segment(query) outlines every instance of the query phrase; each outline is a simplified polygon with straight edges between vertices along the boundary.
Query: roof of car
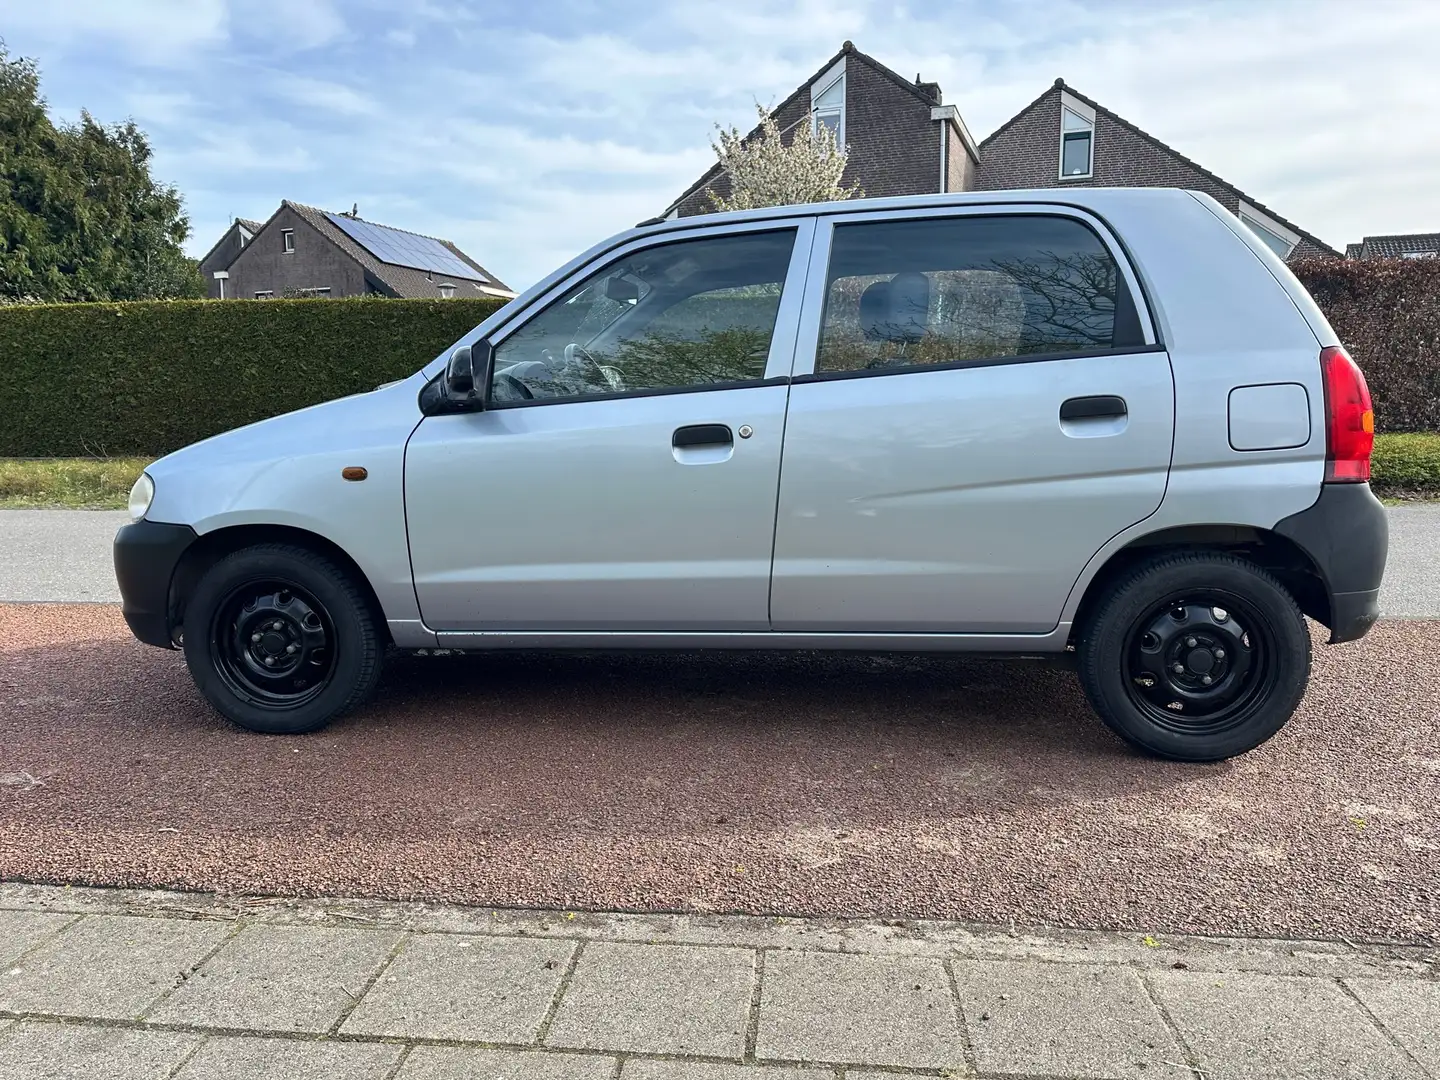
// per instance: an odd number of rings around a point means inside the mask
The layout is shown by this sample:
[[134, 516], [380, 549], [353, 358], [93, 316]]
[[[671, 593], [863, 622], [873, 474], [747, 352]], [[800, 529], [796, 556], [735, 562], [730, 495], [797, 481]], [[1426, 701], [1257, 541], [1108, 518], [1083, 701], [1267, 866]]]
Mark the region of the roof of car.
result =
[[1017, 189], [870, 198], [772, 207], [662, 219], [650, 219], [637, 225], [632, 232], [641, 235], [677, 229], [691, 229], [760, 220], [839, 214], [867, 213], [936, 207], [983, 205], [1043, 204], [1087, 208], [1120, 200], [1135, 202], [1190, 197], [1192, 193], [1185, 189], [1157, 187], [1079, 187], [1062, 189]]

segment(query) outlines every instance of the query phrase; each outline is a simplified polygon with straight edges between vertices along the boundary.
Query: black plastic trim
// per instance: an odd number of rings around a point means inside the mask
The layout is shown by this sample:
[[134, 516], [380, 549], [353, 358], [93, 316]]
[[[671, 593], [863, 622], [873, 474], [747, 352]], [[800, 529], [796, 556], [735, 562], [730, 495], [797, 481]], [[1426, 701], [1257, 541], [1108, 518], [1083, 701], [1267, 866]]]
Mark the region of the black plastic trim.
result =
[[815, 372], [796, 376], [790, 381], [796, 384], [833, 381], [846, 379], [910, 374], [1064, 360], [1166, 352], [1166, 346], [1157, 344], [1115, 349], [1100, 349], [1055, 353], [1006, 356], [951, 362], [829, 372]]
[[163, 648], [175, 648], [171, 631], [169, 601], [171, 584], [175, 570], [183, 554], [197, 540], [197, 534], [187, 525], [142, 521], [122, 526], [113, 543], [113, 555], [117, 581], [122, 599], [122, 614], [135, 637], [143, 643]]
[[1309, 508], [1279, 521], [1273, 531], [1293, 541], [1312, 559], [1319, 570], [1331, 603], [1331, 644], [1362, 638], [1379, 616], [1378, 598], [1388, 550], [1388, 519], [1384, 508], [1366, 483], [1324, 483], [1317, 501]]
[[639, 398], [785, 385], [792, 380], [787, 376], [778, 376], [770, 379], [740, 380], [731, 382], [699, 384], [677, 387], [666, 387], [562, 397], [542, 398], [509, 402], [489, 401], [486, 411], [599, 401]]
[[1063, 402], [1059, 411], [1059, 419], [1064, 420], [1075, 420], [1125, 417], [1128, 411], [1125, 398], [1113, 395], [1096, 395], [1071, 398]]
[[705, 446], [733, 445], [734, 437], [730, 428], [724, 424], [713, 423], [709, 424], [688, 425], [676, 429], [672, 437], [672, 446], [677, 449]]

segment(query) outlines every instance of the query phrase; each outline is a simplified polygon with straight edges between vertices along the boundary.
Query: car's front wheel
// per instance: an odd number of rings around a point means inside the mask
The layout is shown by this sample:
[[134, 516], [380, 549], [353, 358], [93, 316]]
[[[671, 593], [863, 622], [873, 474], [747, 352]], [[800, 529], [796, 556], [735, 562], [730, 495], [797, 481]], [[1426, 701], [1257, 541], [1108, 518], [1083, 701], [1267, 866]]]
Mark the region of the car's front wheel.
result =
[[1291, 594], [1264, 568], [1224, 553], [1192, 552], [1157, 556], [1134, 567], [1119, 578], [1082, 627], [1077, 645], [1080, 677], [1087, 696], [1106, 725], [1130, 743], [1160, 756], [1194, 762], [1220, 760], [1250, 751], [1272, 737], [1297, 709], [1307, 684], [1311, 663], [1311, 642], [1304, 619]]
[[331, 559], [309, 549], [285, 544], [264, 544], [246, 548], [221, 559], [203, 576], [186, 606], [183, 643], [187, 665], [201, 693], [225, 717], [247, 730], [270, 734], [297, 734], [315, 731], [364, 701], [373, 691], [379, 677], [383, 647], [377, 620], [359, 584]]

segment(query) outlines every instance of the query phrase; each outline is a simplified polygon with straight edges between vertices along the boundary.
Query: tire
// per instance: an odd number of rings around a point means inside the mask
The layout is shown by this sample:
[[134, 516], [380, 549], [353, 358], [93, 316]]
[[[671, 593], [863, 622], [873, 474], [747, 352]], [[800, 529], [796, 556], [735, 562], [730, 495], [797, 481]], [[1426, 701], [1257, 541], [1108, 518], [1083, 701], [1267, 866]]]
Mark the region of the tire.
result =
[[287, 544], [264, 544], [242, 549], [220, 560], [203, 576], [189, 600], [184, 619], [183, 646], [187, 665], [199, 690], [217, 711], [243, 729], [266, 734], [299, 734], [317, 731], [370, 697], [380, 676], [383, 645], [376, 617], [359, 583], [331, 560], [311, 550]]
[[1293, 598], [1270, 572], [1239, 558], [1224, 553], [1190, 552], [1156, 556], [1124, 572], [1082, 626], [1077, 646], [1079, 673], [1087, 697], [1106, 725], [1128, 743], [1159, 756], [1187, 762], [1218, 761], [1248, 752], [1271, 738], [1294, 713], [1306, 689], [1311, 665], [1311, 641], [1306, 623]]

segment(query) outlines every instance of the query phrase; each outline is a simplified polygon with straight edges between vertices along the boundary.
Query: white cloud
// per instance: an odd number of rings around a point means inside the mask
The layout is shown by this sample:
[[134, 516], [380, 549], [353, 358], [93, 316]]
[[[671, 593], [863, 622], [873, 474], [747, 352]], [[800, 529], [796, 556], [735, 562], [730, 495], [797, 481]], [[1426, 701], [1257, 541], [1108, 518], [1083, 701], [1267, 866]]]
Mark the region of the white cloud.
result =
[[279, 98], [297, 113], [312, 110], [350, 117], [372, 116], [379, 112], [378, 104], [370, 95], [340, 82], [283, 73], [275, 73], [268, 78], [255, 80], [265, 91]]
[[224, 40], [227, 20], [224, 0], [102, 0], [52, 5], [25, 0], [0, 0], [0, 23], [13, 51], [29, 52], [18, 46], [21, 38], [42, 44], [64, 46], [93, 39], [119, 47], [127, 58], [162, 65], [187, 65], [195, 53]]

